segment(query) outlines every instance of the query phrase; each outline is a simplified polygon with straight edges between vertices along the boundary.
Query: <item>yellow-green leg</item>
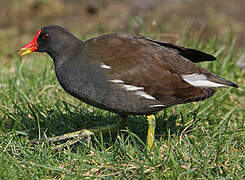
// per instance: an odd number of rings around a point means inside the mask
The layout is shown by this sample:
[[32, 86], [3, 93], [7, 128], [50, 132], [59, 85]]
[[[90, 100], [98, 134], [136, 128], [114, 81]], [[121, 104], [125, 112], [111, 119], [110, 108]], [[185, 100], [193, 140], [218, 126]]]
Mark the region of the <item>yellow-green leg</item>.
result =
[[155, 131], [156, 123], [155, 116], [153, 115], [148, 115], [147, 118], [149, 128], [148, 126], [147, 144], [147, 148], [149, 152], [150, 151], [153, 145], [155, 137]]
[[60, 148], [64, 146], [68, 146], [74, 144], [80, 140], [80, 139], [85, 137], [89, 137], [92, 135], [94, 135], [102, 133], [102, 134], [116, 131], [117, 130], [124, 128], [126, 125], [127, 127], [127, 116], [121, 116], [121, 120], [116, 124], [113, 125], [103, 126], [97, 128], [91, 129], [83, 129], [75, 132], [69, 133], [51, 138], [45, 139], [41, 139], [32, 141], [29, 143], [34, 143], [47, 142], [45, 141], [52, 142], [57, 142], [67, 140], [65, 143], [61, 144], [55, 146], [54, 149], [56, 149]]

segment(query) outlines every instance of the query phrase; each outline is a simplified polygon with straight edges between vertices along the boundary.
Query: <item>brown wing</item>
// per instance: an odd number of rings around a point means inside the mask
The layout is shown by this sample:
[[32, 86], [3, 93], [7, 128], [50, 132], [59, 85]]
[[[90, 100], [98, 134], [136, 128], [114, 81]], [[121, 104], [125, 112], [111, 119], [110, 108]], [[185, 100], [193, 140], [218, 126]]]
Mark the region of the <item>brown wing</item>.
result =
[[[86, 41], [85, 45], [87, 51], [94, 55], [94, 61], [97, 61], [109, 67], [107, 71], [107, 76], [108, 80], [120, 80], [124, 82], [124, 84], [140, 87], [144, 87], [144, 91], [155, 98], [166, 106], [196, 101], [205, 99], [211, 96], [215, 93], [215, 90], [211, 88], [203, 88], [195, 87], [184, 81], [180, 75], [182, 74], [203, 73], [209, 73], [209, 72], [201, 68], [185, 58], [181, 53], [183, 51], [178, 50], [177, 46], [169, 45], [157, 43], [151, 40], [145, 39], [141, 37], [124, 34], [119, 35], [106, 35]], [[197, 53], [195, 50], [195, 57], [197, 58]]]
[[[175, 44], [171, 43], [167, 43], [151, 39], [147, 38], [145, 39], [147, 40], [156, 43], [162, 46], [170, 48], [174, 50], [182, 56], [188, 59], [194, 63], [206, 61], [215, 61], [216, 59], [215, 57], [211, 55], [195, 49], [188, 48], [182, 47], [184, 46], [179, 46]], [[142, 38], [144, 38], [143, 36]]]

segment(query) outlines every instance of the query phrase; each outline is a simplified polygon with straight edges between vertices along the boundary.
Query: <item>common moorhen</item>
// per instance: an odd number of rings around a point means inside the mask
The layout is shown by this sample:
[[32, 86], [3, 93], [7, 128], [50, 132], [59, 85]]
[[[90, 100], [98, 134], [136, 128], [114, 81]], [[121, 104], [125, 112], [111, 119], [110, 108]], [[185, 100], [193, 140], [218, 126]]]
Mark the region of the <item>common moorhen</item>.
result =
[[[62, 27], [55, 25], [49, 25], [38, 30], [37, 34], [32, 41], [25, 45], [20, 51], [21, 56], [35, 51], [40, 52], [46, 52], [54, 59], [55, 70], [58, 81], [65, 91], [83, 102], [102, 109], [119, 114], [122, 120], [118, 124], [91, 130], [83, 130], [49, 139], [52, 141], [56, 141], [84, 136], [90, 133], [111, 131], [127, 125], [127, 115], [146, 115], [149, 124], [148, 133], [148, 149], [151, 149], [154, 140], [155, 124], [155, 113], [170, 106], [204, 100], [214, 95], [215, 91], [214, 87], [226, 87], [224, 86], [239, 87], [234, 83], [226, 80], [193, 63], [205, 61], [213, 61], [217, 58], [200, 51], [158, 41], [140, 36], [125, 34], [115, 34], [105, 35], [90, 39], [84, 42], [74, 36]], [[78, 141], [73, 139], [70, 144]]]

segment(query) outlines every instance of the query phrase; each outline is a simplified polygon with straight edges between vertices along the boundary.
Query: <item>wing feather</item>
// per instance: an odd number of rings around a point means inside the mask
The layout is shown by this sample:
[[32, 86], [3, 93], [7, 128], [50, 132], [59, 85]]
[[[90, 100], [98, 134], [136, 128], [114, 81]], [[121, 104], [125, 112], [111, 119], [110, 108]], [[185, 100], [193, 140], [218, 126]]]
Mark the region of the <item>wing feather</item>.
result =
[[[88, 53], [92, 53], [94, 57], [91, 61], [102, 64], [106, 67], [111, 67], [106, 70], [106, 76], [108, 80], [116, 80], [122, 82], [126, 85], [131, 85], [137, 87], [143, 87], [145, 92], [158, 100], [167, 106], [201, 100], [205, 99], [213, 95], [215, 91], [211, 88], [206, 88], [196, 87], [183, 80], [181, 76], [182, 74], [197, 73], [210, 73], [187, 59], [182, 55], [186, 51], [191, 51], [183, 48], [181, 53], [177, 51], [180, 47], [169, 45], [137, 36], [134, 36], [125, 34], [123, 35], [106, 35], [86, 41], [85, 46]], [[196, 52], [195, 58], [199, 55]]]

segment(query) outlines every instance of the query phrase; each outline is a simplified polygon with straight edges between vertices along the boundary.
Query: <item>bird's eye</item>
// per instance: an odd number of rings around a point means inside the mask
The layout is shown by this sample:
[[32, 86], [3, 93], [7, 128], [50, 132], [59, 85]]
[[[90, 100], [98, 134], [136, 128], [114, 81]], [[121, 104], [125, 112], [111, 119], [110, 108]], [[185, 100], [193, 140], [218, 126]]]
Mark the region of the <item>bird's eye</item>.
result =
[[50, 35], [49, 34], [45, 34], [43, 37], [44, 40], [46, 40], [50, 38]]

